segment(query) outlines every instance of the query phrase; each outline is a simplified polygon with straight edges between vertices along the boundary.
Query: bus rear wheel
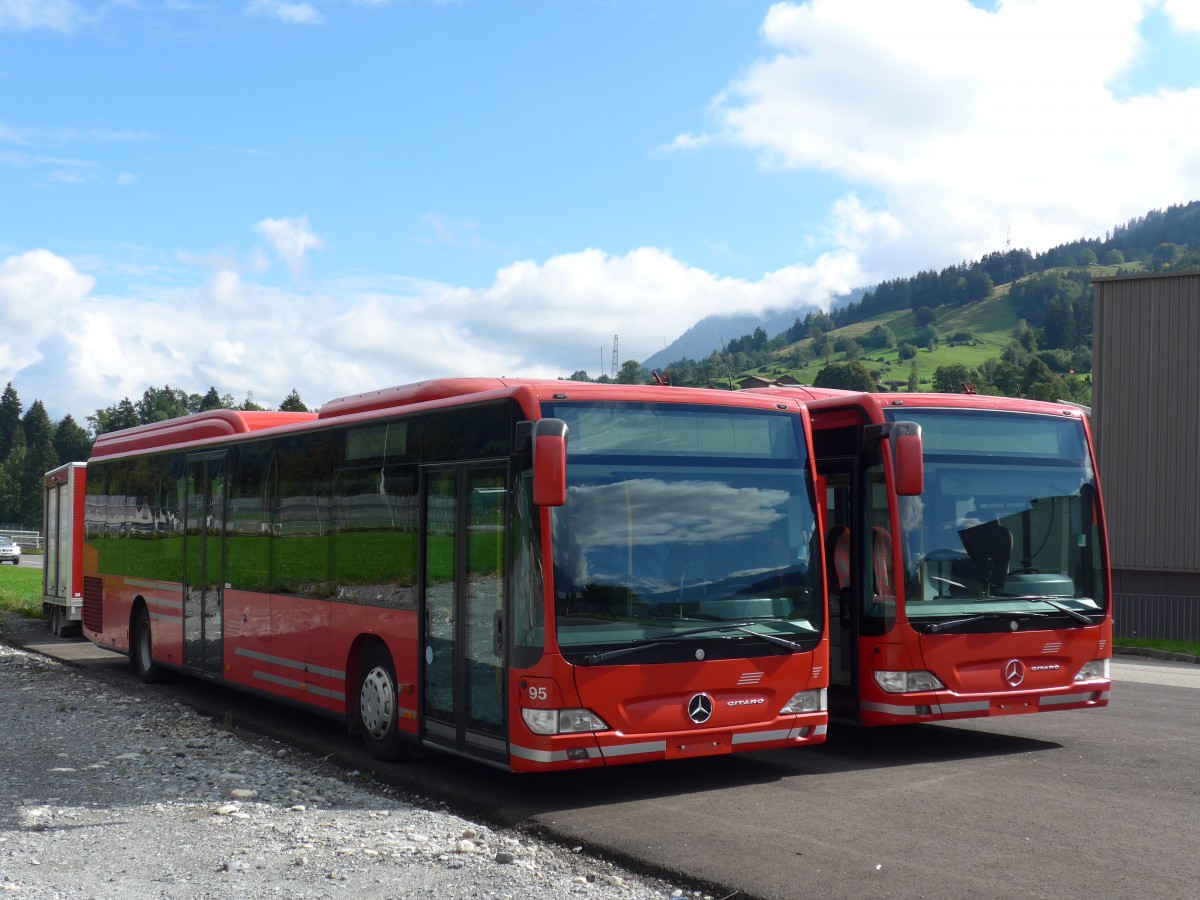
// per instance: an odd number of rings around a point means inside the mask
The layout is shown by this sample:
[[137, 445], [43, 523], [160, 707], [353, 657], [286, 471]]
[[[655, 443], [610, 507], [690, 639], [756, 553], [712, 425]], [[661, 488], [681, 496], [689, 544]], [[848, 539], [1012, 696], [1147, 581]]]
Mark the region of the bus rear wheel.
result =
[[395, 760], [402, 752], [402, 741], [398, 727], [397, 686], [394, 663], [388, 650], [382, 645], [375, 645], [364, 655], [360, 669], [357, 696], [357, 724], [366, 748], [374, 758], [384, 761]]
[[131, 663], [140, 680], [148, 684], [156, 683], [162, 680], [163, 669], [153, 660], [152, 651], [151, 628], [149, 615], [145, 607], [141, 607], [136, 614], [133, 627], [133, 637], [130, 655]]

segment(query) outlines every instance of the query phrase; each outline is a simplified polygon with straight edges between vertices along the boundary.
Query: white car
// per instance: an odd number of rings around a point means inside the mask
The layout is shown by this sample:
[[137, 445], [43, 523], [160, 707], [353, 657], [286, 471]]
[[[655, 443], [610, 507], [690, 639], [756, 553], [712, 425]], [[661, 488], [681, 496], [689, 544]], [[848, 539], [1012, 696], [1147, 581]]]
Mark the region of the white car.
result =
[[7, 562], [12, 562], [15, 566], [20, 563], [21, 548], [7, 536], [0, 536], [0, 563]]

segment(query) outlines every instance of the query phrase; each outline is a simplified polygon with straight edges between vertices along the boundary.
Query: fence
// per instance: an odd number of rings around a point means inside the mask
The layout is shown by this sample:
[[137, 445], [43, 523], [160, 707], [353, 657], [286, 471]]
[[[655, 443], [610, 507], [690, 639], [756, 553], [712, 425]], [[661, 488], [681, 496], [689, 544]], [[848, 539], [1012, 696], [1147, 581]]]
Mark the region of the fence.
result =
[[4, 527], [0, 527], [0, 535], [6, 536], [10, 538], [22, 548], [41, 551], [43, 548], [43, 540], [42, 535], [38, 532], [11, 529]]

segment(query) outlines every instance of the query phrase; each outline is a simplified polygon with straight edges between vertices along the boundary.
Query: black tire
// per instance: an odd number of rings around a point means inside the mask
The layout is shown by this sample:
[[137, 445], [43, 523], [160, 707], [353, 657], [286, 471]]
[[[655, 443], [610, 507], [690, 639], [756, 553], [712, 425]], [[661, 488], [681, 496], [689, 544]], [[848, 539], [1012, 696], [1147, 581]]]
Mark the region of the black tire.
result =
[[135, 615], [132, 631], [132, 638], [130, 650], [130, 661], [135, 672], [143, 683], [151, 684], [160, 682], [163, 678], [163, 669], [153, 660], [151, 628], [149, 615], [145, 607], [140, 607]]
[[56, 604], [51, 604], [50, 608], [49, 619], [50, 629], [53, 636], [57, 637], [61, 637], [63, 632], [62, 621], [62, 608]]
[[366, 653], [361, 662], [355, 698], [356, 710], [356, 726], [369, 753], [380, 761], [392, 761], [403, 755], [404, 745], [398, 728], [397, 683], [393, 661], [389, 652], [385, 646], [377, 644]]

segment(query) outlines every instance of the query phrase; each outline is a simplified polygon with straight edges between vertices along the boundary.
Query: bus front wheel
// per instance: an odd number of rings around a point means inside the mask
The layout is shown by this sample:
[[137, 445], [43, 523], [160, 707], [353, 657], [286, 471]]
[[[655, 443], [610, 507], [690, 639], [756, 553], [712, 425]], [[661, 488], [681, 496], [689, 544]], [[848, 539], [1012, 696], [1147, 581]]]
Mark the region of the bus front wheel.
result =
[[357, 723], [367, 750], [373, 757], [385, 761], [393, 760], [401, 755], [402, 745], [398, 727], [397, 684], [394, 665], [390, 653], [384, 645], [375, 645], [364, 655], [360, 670], [357, 697]]
[[133, 627], [133, 636], [130, 657], [133, 668], [138, 676], [144, 683], [151, 684], [160, 681], [162, 676], [162, 668], [153, 660], [152, 651], [151, 628], [149, 615], [145, 607], [141, 607], [136, 614]]

